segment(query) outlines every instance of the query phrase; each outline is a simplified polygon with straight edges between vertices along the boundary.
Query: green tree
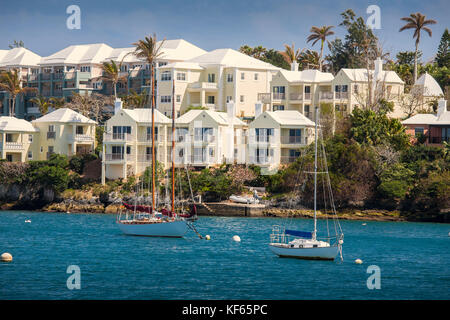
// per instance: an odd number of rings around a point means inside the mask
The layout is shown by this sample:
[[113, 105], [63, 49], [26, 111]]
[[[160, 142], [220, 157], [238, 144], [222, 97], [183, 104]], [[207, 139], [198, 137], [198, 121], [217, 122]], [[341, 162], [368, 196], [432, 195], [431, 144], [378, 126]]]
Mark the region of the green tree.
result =
[[303, 51], [303, 49], [295, 49], [295, 45], [294, 43], [290, 46], [284, 43], [285, 51], [281, 52], [280, 52], [288, 64], [291, 64], [299, 59], [300, 55]]
[[385, 169], [382, 173], [380, 177], [380, 183], [378, 187], [378, 190], [382, 196], [388, 199], [395, 200], [403, 200], [408, 192], [412, 187], [414, 173], [415, 172], [405, 167], [402, 163], [397, 163]]
[[31, 91], [36, 91], [36, 88], [26, 87], [22, 87], [22, 82], [19, 76], [19, 73], [17, 69], [15, 69], [8, 71], [0, 71], [0, 91], [6, 91], [9, 95], [11, 102], [9, 105], [9, 115], [14, 117], [15, 113], [15, 108], [16, 98], [22, 95], [26, 92]]
[[[401, 51], [396, 54], [397, 61], [395, 62], [399, 65], [408, 65], [412, 67], [414, 66], [415, 54], [415, 52], [407, 51]], [[419, 50], [417, 53], [417, 57], [419, 60], [422, 56], [422, 52]]]
[[40, 113], [43, 115], [47, 114], [50, 106], [51, 106], [51, 104], [49, 99], [39, 95], [40, 96], [30, 99], [30, 103], [31, 102], [38, 106]]
[[435, 58], [435, 62], [437, 63], [439, 67], [445, 67], [450, 68], [450, 54], [449, 50], [450, 42], [450, 35], [448, 30], [447, 27], [441, 38], [437, 53]]

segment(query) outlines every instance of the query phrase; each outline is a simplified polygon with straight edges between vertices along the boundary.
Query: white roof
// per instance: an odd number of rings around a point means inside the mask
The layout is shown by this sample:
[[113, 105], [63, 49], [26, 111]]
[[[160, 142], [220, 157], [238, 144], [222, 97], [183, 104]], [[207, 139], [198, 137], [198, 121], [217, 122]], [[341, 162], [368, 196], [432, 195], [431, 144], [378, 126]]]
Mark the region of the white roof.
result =
[[432, 76], [427, 73], [425, 73], [416, 81], [415, 85], [422, 86], [423, 86], [424, 90], [423, 92], [424, 96], [434, 96], [436, 97], [443, 96], [443, 92], [441, 88], [437, 82]]
[[189, 62], [197, 63], [202, 66], [213, 65], [222, 65], [225, 67], [231, 67], [251, 69], [273, 70], [277, 70], [281, 69], [270, 64], [254, 58], [235, 50], [231, 49], [217, 49], [207, 53], [194, 58], [189, 60]]
[[286, 78], [290, 82], [306, 82], [311, 83], [326, 82], [330, 82], [335, 78], [331, 73], [323, 72], [316, 70], [291, 71], [283, 69], [279, 70], [280, 74]]
[[[206, 51], [182, 39], [177, 39], [173, 40], [165, 40], [160, 50], [161, 54], [157, 60], [184, 61], [203, 54], [207, 52]], [[108, 61], [112, 60], [117, 62], [121, 62], [121, 61], [129, 63], [136, 62], [143, 63], [146, 61], [137, 57], [133, 54], [128, 54], [134, 51], [136, 47], [128, 47], [126, 48], [121, 48], [113, 49], [109, 55], [103, 60]], [[157, 46], [161, 45], [161, 41], [157, 41]]]
[[10, 50], [0, 50], [0, 67], [37, 67], [42, 58], [38, 55], [31, 51], [22, 47], [14, 48]]
[[47, 57], [42, 58], [41, 65], [50, 65], [77, 64], [99, 64], [103, 62], [105, 58], [109, 56], [114, 49], [103, 43], [99, 43], [96, 44], [72, 45], [53, 54]]
[[90, 124], [95, 124], [96, 122], [71, 109], [67, 108], [60, 108], [41, 117], [37, 119], [32, 121], [32, 123], [49, 122], [49, 123], [54, 122], [59, 122], [70, 123], [72, 122]]
[[37, 129], [33, 127], [31, 123], [23, 119], [19, 119], [14, 117], [2, 116], [0, 118], [0, 131], [5, 132], [35, 132], [39, 131]]
[[[351, 81], [360, 82], [366, 82], [368, 81], [368, 77], [367, 70], [362, 68], [360, 69], [350, 69], [344, 68], [339, 72], [344, 72], [350, 79]], [[392, 71], [381, 71], [381, 73], [378, 80], [391, 83], [397, 83], [404, 84], [403, 80], [398, 76], [396, 72]], [[368, 71], [372, 74], [373, 74], [373, 70]]]
[[294, 110], [279, 110], [277, 111], [266, 111], [257, 117], [255, 120], [265, 115], [268, 115], [281, 126], [313, 126], [316, 124], [298, 111]]
[[[151, 108], [136, 108], [134, 109], [124, 109], [120, 110], [122, 111], [128, 115], [135, 121], [139, 123], [151, 123], [152, 119], [151, 112]], [[169, 123], [172, 121], [171, 120], [159, 111], [160, 110], [155, 109], [155, 123]]]
[[[228, 125], [228, 116], [226, 112], [220, 112], [208, 110], [199, 110], [195, 109], [189, 111], [181, 116], [175, 120], [176, 124], [189, 124], [194, 121], [202, 114], [206, 114], [215, 120], [218, 124], [223, 125]], [[233, 117], [233, 125], [242, 126], [247, 125], [237, 117]]]
[[445, 111], [438, 117], [434, 114], [418, 114], [411, 117], [403, 121], [402, 120], [402, 124], [419, 125], [450, 125], [450, 112], [446, 111]]
[[178, 69], [199, 70], [201, 70], [205, 69], [198, 64], [199, 63], [189, 62], [174, 62], [161, 67], [159, 68], [162, 69], [173, 69], [171, 68]]

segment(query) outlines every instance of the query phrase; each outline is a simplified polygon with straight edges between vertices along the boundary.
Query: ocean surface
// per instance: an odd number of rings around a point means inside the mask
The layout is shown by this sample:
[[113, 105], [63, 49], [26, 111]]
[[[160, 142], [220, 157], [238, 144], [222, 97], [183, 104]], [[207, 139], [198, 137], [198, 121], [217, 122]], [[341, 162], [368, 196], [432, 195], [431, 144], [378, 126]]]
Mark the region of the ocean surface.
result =
[[[450, 225], [429, 223], [340, 221], [345, 237], [343, 262], [313, 261], [279, 258], [271, 253], [268, 246], [272, 225], [289, 223], [290, 228], [311, 231], [313, 224], [312, 220], [302, 219], [202, 217], [195, 224], [203, 235], [210, 234], [211, 241], [201, 240], [191, 231], [182, 239], [136, 237], [123, 235], [115, 224], [115, 216], [102, 214], [70, 214], [0, 211], [0, 254], [7, 251], [13, 255], [13, 263], [0, 263], [0, 299], [371, 299], [450, 299]], [[67, 267], [74, 264], [80, 268], [80, 289], [69, 290], [66, 283], [68, 278]], [[367, 280], [370, 275], [366, 269], [373, 264], [380, 268], [380, 289], [368, 289]], [[232, 235], [240, 235], [241, 243], [232, 241]], [[319, 230], [323, 229], [325, 222], [319, 221]], [[363, 264], [354, 264], [357, 258], [363, 260]], [[25, 223], [28, 218], [32, 223]]]

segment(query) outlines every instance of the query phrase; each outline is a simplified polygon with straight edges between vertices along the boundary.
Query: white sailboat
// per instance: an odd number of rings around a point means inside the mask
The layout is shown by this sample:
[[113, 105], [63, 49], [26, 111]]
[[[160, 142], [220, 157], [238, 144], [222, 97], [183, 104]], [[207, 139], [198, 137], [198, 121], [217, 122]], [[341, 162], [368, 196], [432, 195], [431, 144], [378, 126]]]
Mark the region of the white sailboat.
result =
[[[172, 202], [170, 210], [163, 209], [158, 212], [155, 207], [156, 200], [155, 195], [155, 150], [154, 137], [155, 133], [154, 118], [154, 103], [152, 103], [152, 201], [150, 206], [123, 203], [126, 212], [120, 212], [117, 219], [117, 223], [122, 232], [128, 235], [163, 237], [183, 237], [190, 227], [185, 217], [178, 215], [175, 210], [175, 190], [174, 186], [175, 172], [174, 160], [175, 138], [175, 109], [174, 105], [175, 97], [173, 96], [172, 115]], [[196, 209], [194, 204], [192, 215], [196, 214]], [[173, 94], [174, 96], [175, 86], [173, 81]]]
[[[318, 125], [319, 117], [318, 108], [316, 108], [315, 143], [314, 174], [314, 230], [310, 232], [291, 230], [281, 226], [273, 226], [269, 247], [273, 253], [281, 257], [287, 257], [312, 260], [334, 260], [339, 254], [342, 261], [342, 248], [344, 235], [339, 223], [333, 201], [333, 198], [326, 160], [324, 148], [322, 144], [323, 157], [322, 161], [324, 171], [319, 174], [326, 174], [326, 179], [322, 180], [328, 185], [323, 189], [328, 191], [327, 194], [333, 215], [335, 234], [331, 236], [329, 230], [327, 220], [327, 236], [322, 239], [317, 238], [317, 188], [318, 162]], [[326, 196], [324, 193], [324, 200]]]

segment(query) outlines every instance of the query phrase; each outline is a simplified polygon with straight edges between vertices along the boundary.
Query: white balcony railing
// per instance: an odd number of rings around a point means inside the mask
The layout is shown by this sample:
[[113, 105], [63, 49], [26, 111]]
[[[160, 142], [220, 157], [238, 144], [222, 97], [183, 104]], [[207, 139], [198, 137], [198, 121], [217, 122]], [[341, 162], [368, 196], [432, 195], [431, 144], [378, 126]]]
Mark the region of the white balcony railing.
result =
[[273, 93], [273, 100], [284, 100], [285, 98], [285, 93]]
[[86, 134], [78, 134], [72, 135], [74, 134], [68, 134], [68, 139], [69, 141], [82, 142], [92, 142], [94, 141], [94, 137]]
[[249, 159], [250, 164], [268, 165], [272, 164], [274, 159], [270, 156], [250, 156]]
[[333, 92], [320, 92], [319, 95], [319, 99], [324, 100], [332, 100], [333, 98]]
[[287, 135], [285, 136], [281, 136], [281, 143], [284, 144], [306, 144], [306, 138], [304, 138], [301, 136], [291, 136]]
[[189, 88], [194, 89], [212, 89], [216, 90], [218, 87], [217, 83], [211, 82], [196, 82], [188, 85]]
[[292, 100], [302, 100], [303, 98], [302, 94], [300, 93], [292, 93], [289, 95], [289, 99]]
[[112, 142], [110, 141], [119, 142], [132, 141], [134, 140], [134, 136], [133, 134], [121, 133], [105, 133], [104, 136], [104, 142]]
[[24, 144], [20, 142], [5, 142], [5, 144], [4, 145], [0, 145], [4, 150], [23, 150], [24, 148]]
[[311, 93], [304, 93], [304, 100], [311, 100]]
[[335, 92], [335, 99], [348, 99], [348, 92]]

